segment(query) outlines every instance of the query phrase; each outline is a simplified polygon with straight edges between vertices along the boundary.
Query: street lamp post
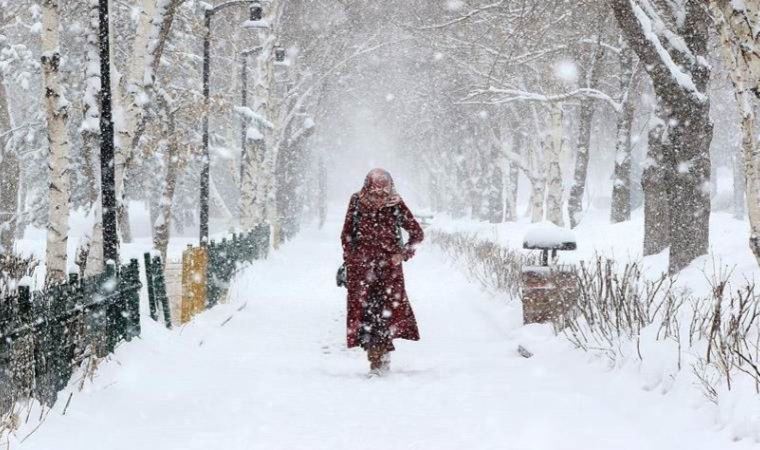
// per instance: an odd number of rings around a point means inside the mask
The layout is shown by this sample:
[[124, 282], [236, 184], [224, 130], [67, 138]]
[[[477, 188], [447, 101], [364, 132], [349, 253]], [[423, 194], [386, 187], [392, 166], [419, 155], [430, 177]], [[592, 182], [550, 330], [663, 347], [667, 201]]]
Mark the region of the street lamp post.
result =
[[209, 84], [210, 74], [210, 46], [212, 17], [217, 13], [230, 7], [248, 4], [250, 9], [250, 21], [257, 21], [262, 19], [262, 8], [259, 0], [232, 0], [204, 10], [203, 72], [203, 93], [204, 97], [203, 136], [203, 143], [202, 164], [200, 184], [200, 243], [203, 247], [208, 244], [209, 228], [209, 201], [210, 169], [209, 138], [209, 124], [210, 90]]
[[103, 247], [104, 262], [119, 268], [119, 253], [116, 220], [116, 206], [114, 148], [114, 127], [112, 113], [112, 99], [110, 73], [109, 21], [110, 21], [108, 0], [99, 0], [99, 48], [101, 87], [100, 103], [101, 111], [100, 118], [101, 146], [100, 153], [101, 175], [101, 192]]

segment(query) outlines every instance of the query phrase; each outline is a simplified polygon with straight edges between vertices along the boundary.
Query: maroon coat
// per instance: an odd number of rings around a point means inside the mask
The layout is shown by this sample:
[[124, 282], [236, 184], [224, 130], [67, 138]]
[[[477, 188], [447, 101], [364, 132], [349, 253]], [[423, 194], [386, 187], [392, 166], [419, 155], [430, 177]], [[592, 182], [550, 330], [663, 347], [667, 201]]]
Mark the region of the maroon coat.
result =
[[[347, 314], [347, 342], [349, 348], [359, 345], [359, 328], [362, 323], [363, 307], [367, 302], [370, 291], [381, 288], [385, 295], [385, 310], [390, 311], [389, 326], [391, 339], [398, 338], [410, 340], [419, 340], [419, 333], [415, 317], [406, 294], [402, 264], [394, 265], [391, 260], [393, 254], [401, 254], [406, 261], [413, 256], [415, 246], [423, 241], [424, 234], [422, 229], [407, 206], [401, 201], [394, 205], [374, 209], [357, 200], [359, 194], [354, 194], [348, 208], [341, 237], [344, 260], [346, 264], [348, 287]], [[398, 224], [409, 233], [409, 241], [401, 248], [396, 231]], [[359, 208], [359, 215], [357, 231], [358, 239], [352, 243], [352, 237], [354, 217], [353, 206]]]

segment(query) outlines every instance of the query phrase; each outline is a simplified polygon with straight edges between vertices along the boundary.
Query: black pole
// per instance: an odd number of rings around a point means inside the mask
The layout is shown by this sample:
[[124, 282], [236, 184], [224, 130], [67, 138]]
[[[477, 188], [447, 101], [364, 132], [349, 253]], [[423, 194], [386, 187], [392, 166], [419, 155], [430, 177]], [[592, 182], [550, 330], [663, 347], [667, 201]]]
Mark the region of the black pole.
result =
[[210, 164], [209, 141], [209, 111], [210, 101], [209, 94], [210, 48], [211, 18], [213, 14], [213, 10], [206, 10], [205, 12], [203, 53], [203, 84], [204, 106], [203, 129], [203, 143], [202, 166], [200, 185], [200, 245], [206, 246], [209, 234], [209, 227], [208, 223], [209, 215], [209, 188]]
[[[244, 169], [248, 161], [248, 155], [246, 151], [247, 118], [248, 117], [242, 114], [241, 121], [241, 157], [240, 178], [241, 190], [243, 187], [243, 179]], [[248, 77], [247, 53], [243, 52], [241, 55], [241, 105], [243, 108], [247, 107], [247, 81]]]
[[118, 267], [119, 261], [119, 253], [116, 220], [115, 165], [114, 154], [114, 128], [112, 114], [112, 97], [110, 75], [109, 6], [109, 0], [99, 0], [99, 46], [101, 86], [100, 99], [100, 119], [101, 147], [100, 151], [103, 236], [103, 253], [105, 264], [111, 262]]

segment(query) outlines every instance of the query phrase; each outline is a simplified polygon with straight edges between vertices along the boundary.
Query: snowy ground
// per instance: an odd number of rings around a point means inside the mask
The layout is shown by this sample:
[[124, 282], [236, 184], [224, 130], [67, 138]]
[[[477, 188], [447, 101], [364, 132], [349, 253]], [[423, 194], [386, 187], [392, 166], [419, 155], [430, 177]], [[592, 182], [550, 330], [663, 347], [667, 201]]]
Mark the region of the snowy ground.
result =
[[[240, 275], [232, 290], [232, 301], [202, 315], [182, 330], [167, 331], [156, 325], [146, 326], [140, 341], [121, 346], [82, 393], [76, 392], [64, 417], [60, 401], [44, 422], [22, 445], [18, 444], [34, 427], [34, 418], [18, 432], [10, 448], [49, 450], [220, 449], [454, 449], [569, 450], [748, 449], [760, 446], [747, 440], [732, 443], [730, 431], [719, 429], [711, 413], [699, 407], [705, 402], [686, 392], [664, 396], [656, 387], [642, 390], [639, 378], [629, 372], [610, 372], [541, 326], [521, 327], [519, 303], [491, 297], [463, 277], [435, 248], [424, 247], [406, 267], [410, 295], [421, 327], [422, 342], [400, 342], [393, 358], [393, 372], [383, 379], [366, 379], [367, 364], [362, 353], [344, 349], [344, 292], [334, 286], [334, 272], [340, 260], [335, 222], [327, 225], [328, 233], [309, 229], [265, 261], [257, 263]], [[521, 343], [537, 354], [531, 359], [520, 358], [514, 349]]]

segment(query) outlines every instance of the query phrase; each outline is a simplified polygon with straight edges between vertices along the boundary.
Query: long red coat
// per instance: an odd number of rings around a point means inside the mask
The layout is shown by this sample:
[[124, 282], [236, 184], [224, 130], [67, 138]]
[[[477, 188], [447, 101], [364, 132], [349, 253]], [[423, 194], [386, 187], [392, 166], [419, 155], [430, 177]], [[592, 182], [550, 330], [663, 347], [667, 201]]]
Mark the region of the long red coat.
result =
[[[393, 254], [403, 254], [405, 261], [413, 256], [415, 246], [422, 242], [424, 234], [422, 229], [404, 202], [400, 201], [394, 206], [386, 206], [376, 209], [370, 207], [357, 200], [359, 194], [354, 194], [348, 208], [341, 237], [347, 271], [348, 296], [347, 303], [347, 343], [349, 348], [359, 346], [359, 329], [362, 324], [363, 305], [367, 304], [370, 291], [381, 288], [384, 293], [385, 310], [390, 311], [389, 324], [390, 337], [411, 340], [419, 340], [419, 333], [415, 317], [406, 294], [402, 264], [394, 265], [391, 260]], [[409, 238], [404, 247], [400, 247], [396, 230], [398, 224], [409, 233]], [[357, 207], [359, 211], [357, 234], [357, 241], [352, 243], [352, 236], [354, 217], [353, 207]]]

